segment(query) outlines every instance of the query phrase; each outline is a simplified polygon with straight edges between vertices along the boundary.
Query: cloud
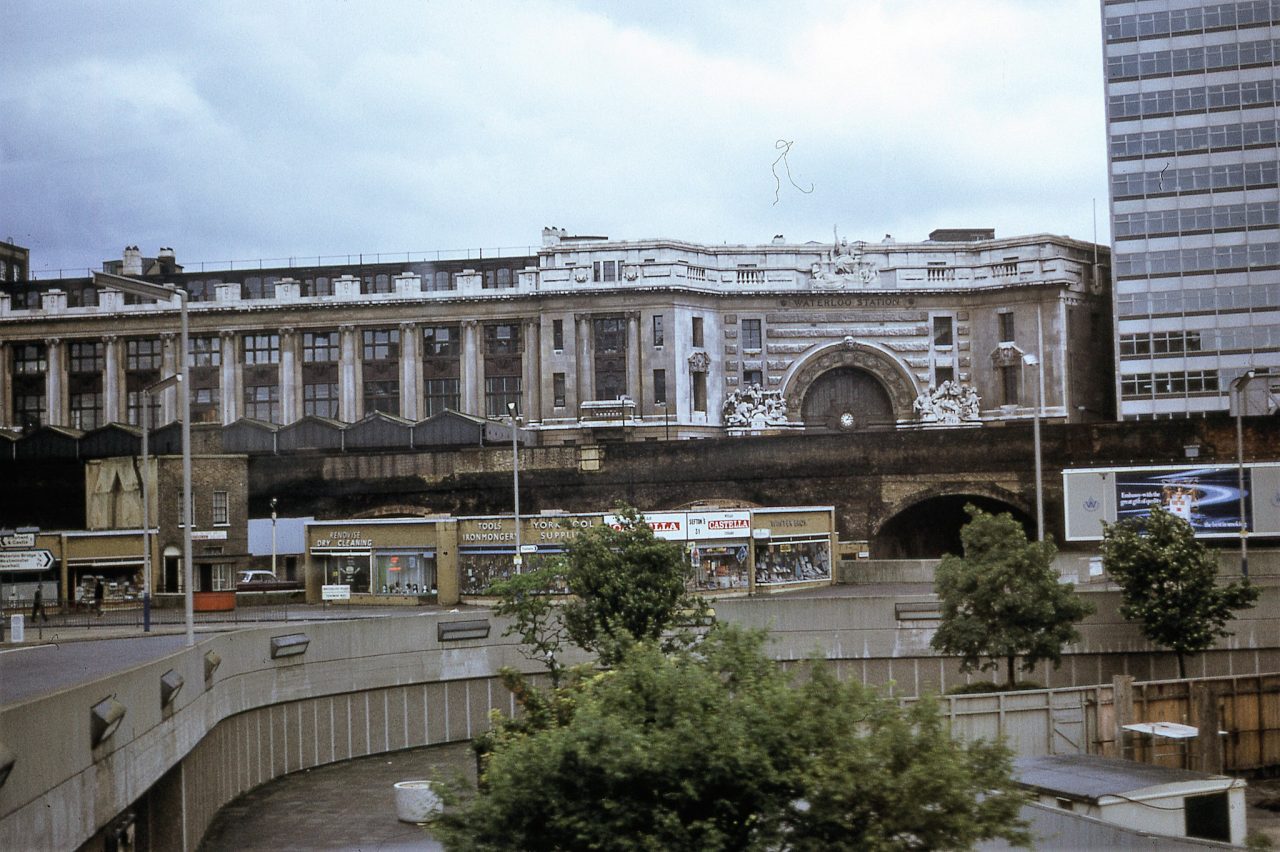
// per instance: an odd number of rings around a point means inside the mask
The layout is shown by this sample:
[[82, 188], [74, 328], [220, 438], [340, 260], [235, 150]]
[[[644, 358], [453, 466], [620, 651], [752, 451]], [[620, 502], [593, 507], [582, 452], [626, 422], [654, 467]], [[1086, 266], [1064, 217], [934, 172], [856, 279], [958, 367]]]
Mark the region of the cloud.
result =
[[[112, 4], [90, 4], [73, 14], [22, 1], [13, 9], [13, 49], [0, 56], [6, 91], [0, 95], [0, 192], [23, 201], [0, 211], [0, 230], [32, 248], [35, 269], [95, 265], [127, 243], [176, 246], [181, 261], [527, 244], [545, 223], [623, 238], [663, 236], [710, 242], [753, 242], [782, 231], [795, 240], [828, 238], [833, 224], [851, 238], [878, 239], [886, 230], [908, 240], [942, 225], [994, 226], [1003, 234], [1047, 231], [1089, 236], [1092, 196], [1106, 209], [1099, 15], [1093, 0], [899, 0], [895, 2], [541, 3], [217, 3], [191, 8], [148, 2], [120, 15]], [[786, 163], [805, 194], [773, 176], [778, 139], [793, 141]]]

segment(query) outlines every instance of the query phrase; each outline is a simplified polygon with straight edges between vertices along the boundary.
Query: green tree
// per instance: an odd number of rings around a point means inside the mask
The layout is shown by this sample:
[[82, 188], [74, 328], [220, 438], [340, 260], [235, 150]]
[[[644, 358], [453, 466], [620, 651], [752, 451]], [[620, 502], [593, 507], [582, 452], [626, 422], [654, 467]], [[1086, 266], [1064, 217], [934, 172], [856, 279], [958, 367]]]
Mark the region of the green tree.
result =
[[[682, 621], [695, 620], [707, 611], [705, 600], [688, 589], [692, 570], [679, 545], [656, 537], [635, 508], [620, 506], [616, 511], [617, 526], [600, 525], [581, 532], [567, 545], [563, 569], [564, 581], [570, 594], [562, 612], [568, 637], [578, 646], [596, 654], [607, 665], [619, 658], [627, 643], [658, 639]], [[677, 641], [689, 638], [678, 634]]]
[[1060, 664], [1062, 646], [1079, 640], [1075, 624], [1094, 611], [1094, 607], [1075, 593], [1074, 589], [1059, 582], [1051, 564], [1057, 551], [1052, 542], [1028, 542], [1023, 526], [1006, 513], [991, 515], [971, 505], [965, 508], [972, 520], [960, 531], [964, 556], [946, 554], [936, 570], [935, 589], [941, 603], [942, 623], [930, 643], [937, 651], [962, 657], [962, 671], [997, 669], [1001, 660], [1007, 663], [1007, 684], [1015, 687], [1015, 663], [1020, 656], [1023, 671], [1031, 671], [1042, 659]]
[[1215, 554], [1195, 539], [1194, 531], [1189, 523], [1154, 504], [1145, 520], [1132, 519], [1105, 525], [1101, 548], [1106, 572], [1121, 586], [1123, 598], [1120, 613], [1126, 619], [1140, 622], [1143, 634], [1152, 642], [1175, 651], [1180, 677], [1186, 678], [1185, 656], [1209, 649], [1219, 637], [1231, 635], [1224, 625], [1233, 618], [1234, 610], [1251, 607], [1260, 591], [1247, 581], [1217, 586], [1218, 561]]
[[1000, 745], [951, 741], [934, 705], [924, 701], [907, 710], [859, 685], [839, 683], [818, 664], [798, 683], [761, 652], [764, 635], [718, 626], [696, 648], [665, 651], [652, 639], [628, 646], [615, 667], [561, 690], [573, 692], [573, 712], [562, 723], [533, 731], [505, 731], [497, 736], [477, 794], [449, 811], [435, 829], [448, 848], [460, 850], [618, 849], [623, 850], [851, 849], [864, 850], [960, 848], [997, 835], [1016, 843], [1027, 841], [1017, 817], [1024, 800], [1010, 778], [1010, 753]]

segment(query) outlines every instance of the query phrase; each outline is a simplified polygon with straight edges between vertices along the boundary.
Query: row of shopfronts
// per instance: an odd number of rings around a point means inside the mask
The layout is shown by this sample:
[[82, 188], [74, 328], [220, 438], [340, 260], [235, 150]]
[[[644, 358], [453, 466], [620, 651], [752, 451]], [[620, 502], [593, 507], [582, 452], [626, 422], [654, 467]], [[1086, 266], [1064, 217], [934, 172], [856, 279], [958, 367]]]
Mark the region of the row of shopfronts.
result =
[[[322, 587], [346, 586], [352, 597], [437, 596], [442, 603], [455, 602], [466, 596], [484, 596], [493, 582], [562, 554], [569, 541], [582, 530], [617, 522], [613, 515], [550, 513], [521, 518], [518, 541], [513, 516], [403, 518], [393, 519], [310, 522], [306, 529], [307, 598], [319, 601]], [[643, 517], [658, 537], [680, 545], [693, 569], [693, 583], [699, 592], [750, 593], [783, 587], [830, 584], [832, 577], [832, 556], [836, 547], [833, 507], [795, 507], [646, 513]]]
[[[308, 601], [320, 601], [323, 586], [345, 586], [353, 599], [373, 602], [434, 597], [444, 604], [486, 594], [492, 582], [562, 554], [570, 540], [584, 529], [617, 522], [612, 514], [545, 513], [521, 518], [518, 543], [513, 516], [407, 518], [308, 522], [305, 527], [304, 572]], [[707, 593], [751, 593], [779, 588], [830, 583], [836, 545], [833, 507], [795, 507], [646, 513], [644, 517], [657, 536], [680, 546], [691, 564], [694, 588]], [[51, 532], [37, 534], [34, 544], [42, 570], [5, 571], [0, 561], [0, 597], [26, 600], [41, 583], [46, 599], [91, 604], [97, 583], [104, 585], [104, 602], [112, 606], [142, 601], [145, 539], [140, 529], [131, 530]], [[245, 566], [248, 554], [232, 553], [213, 537], [226, 531], [196, 531], [194, 591], [234, 591], [236, 568]], [[181, 556], [176, 546], [164, 545], [154, 533], [151, 538], [154, 594], [182, 592]]]

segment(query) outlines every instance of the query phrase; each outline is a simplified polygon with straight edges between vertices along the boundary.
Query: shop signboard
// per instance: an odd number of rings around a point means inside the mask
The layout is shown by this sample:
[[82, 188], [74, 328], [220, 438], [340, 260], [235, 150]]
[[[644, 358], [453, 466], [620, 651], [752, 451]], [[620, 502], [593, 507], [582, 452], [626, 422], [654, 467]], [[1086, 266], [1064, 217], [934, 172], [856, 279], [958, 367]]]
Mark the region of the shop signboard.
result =
[[[652, 530], [657, 538], [672, 541], [686, 541], [686, 513], [680, 512], [671, 513], [642, 513], [641, 517]], [[603, 523], [616, 528], [620, 528], [620, 520], [614, 515], [604, 515]]]
[[687, 520], [688, 527], [687, 534], [688, 540], [717, 540], [750, 538], [751, 519], [749, 510], [737, 510], [735, 511], [703, 512], [689, 512]]
[[326, 584], [321, 586], [321, 597], [323, 601], [340, 600], [349, 600], [351, 596], [351, 586], [346, 584]]
[[493, 517], [493, 518], [470, 519], [460, 520], [458, 524], [458, 541], [460, 546], [467, 547], [500, 545], [515, 548], [515, 532], [512, 518]]

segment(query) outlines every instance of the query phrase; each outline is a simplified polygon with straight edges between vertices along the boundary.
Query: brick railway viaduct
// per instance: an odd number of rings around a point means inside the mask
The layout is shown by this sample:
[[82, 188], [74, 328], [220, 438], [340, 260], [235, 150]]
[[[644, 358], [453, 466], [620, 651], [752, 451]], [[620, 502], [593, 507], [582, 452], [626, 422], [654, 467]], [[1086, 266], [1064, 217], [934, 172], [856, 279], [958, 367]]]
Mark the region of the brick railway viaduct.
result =
[[[872, 558], [930, 558], [957, 547], [966, 502], [1013, 514], [1034, 530], [1035, 497], [1033, 432], [1030, 424], [985, 428], [961, 428], [684, 441], [520, 448], [521, 513], [555, 509], [593, 512], [623, 501], [645, 510], [673, 509], [698, 504], [749, 505], [835, 505], [841, 539], [868, 542]], [[258, 454], [250, 456], [250, 511], [255, 516], [267, 516], [270, 497], [278, 497], [281, 515], [333, 518], [448, 513], [459, 515], [499, 514], [512, 512], [511, 448], [492, 446], [448, 451]], [[1235, 464], [1236, 456], [1235, 420], [1219, 417], [1174, 421], [1043, 425], [1042, 440], [1046, 528], [1059, 543], [1063, 540], [1062, 469], [1076, 467], [1188, 463], [1187, 448], [1197, 447], [1194, 463]], [[1280, 460], [1280, 417], [1245, 418], [1244, 441], [1246, 461]]]

